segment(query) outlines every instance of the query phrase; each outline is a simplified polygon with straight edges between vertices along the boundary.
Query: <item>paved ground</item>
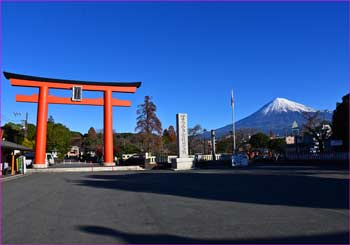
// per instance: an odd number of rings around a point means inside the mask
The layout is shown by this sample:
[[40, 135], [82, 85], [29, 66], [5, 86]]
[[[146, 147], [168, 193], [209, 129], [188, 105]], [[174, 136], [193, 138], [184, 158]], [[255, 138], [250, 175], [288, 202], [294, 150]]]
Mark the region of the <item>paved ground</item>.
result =
[[303, 166], [281, 166], [271, 165], [254, 167], [247, 169], [205, 169], [189, 171], [155, 171], [92, 173], [67, 173], [35, 174], [2, 183], [2, 223], [2, 243], [121, 243], [344, 243], [348, 243], [349, 217], [348, 170], [329, 167]]

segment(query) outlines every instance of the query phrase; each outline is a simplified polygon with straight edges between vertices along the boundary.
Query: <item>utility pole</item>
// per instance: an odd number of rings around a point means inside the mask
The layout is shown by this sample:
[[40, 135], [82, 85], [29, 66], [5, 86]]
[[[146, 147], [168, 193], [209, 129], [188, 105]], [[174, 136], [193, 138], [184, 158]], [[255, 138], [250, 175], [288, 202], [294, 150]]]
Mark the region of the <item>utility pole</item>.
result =
[[234, 100], [233, 89], [231, 92], [231, 99], [232, 115], [232, 131], [233, 147], [232, 152], [234, 155], [236, 147], [235, 134], [235, 127], [234, 112]]
[[211, 130], [211, 135], [212, 151], [212, 160], [214, 161], [216, 160], [216, 156], [215, 141], [216, 141], [215, 138], [215, 131], [213, 130]]
[[205, 134], [207, 130], [205, 128], [203, 131], [203, 155], [205, 155], [205, 145], [206, 143], [205, 138]]
[[26, 112], [25, 126], [24, 124], [25, 127], [24, 130], [24, 137], [27, 138], [28, 136], [28, 112]]

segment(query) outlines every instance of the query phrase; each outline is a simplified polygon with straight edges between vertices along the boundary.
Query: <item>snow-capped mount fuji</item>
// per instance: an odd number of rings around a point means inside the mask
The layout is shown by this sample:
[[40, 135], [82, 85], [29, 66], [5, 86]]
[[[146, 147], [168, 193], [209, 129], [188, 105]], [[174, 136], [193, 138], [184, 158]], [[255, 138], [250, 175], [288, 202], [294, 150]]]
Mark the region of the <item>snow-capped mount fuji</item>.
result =
[[[316, 110], [312, 108], [290, 100], [283, 98], [276, 98], [262, 107], [257, 111], [249, 116], [238, 121], [235, 125], [236, 129], [247, 128], [253, 128], [259, 131], [266, 133], [273, 132], [277, 135], [285, 135], [286, 130], [290, 130], [293, 123], [295, 120], [301, 128], [305, 120], [302, 113], [313, 113], [318, 112], [321, 119], [329, 120], [330, 121], [332, 117], [332, 112], [327, 110], [322, 111]], [[232, 129], [232, 124], [223, 127], [216, 130], [216, 136], [219, 138], [223, 136], [228, 135]]]
[[264, 106], [258, 111], [260, 111], [265, 115], [272, 113], [288, 112], [290, 111], [303, 113], [304, 112], [317, 112], [314, 109], [292, 101], [282, 98], [277, 98], [272, 101]]

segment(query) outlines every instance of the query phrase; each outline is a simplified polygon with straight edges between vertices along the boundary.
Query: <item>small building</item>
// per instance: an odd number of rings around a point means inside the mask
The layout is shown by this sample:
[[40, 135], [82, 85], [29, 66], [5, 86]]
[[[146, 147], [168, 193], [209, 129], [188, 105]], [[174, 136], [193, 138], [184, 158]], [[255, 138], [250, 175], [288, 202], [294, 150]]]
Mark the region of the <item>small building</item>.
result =
[[[1, 167], [5, 162], [9, 165], [7, 166], [11, 166], [12, 161], [12, 157], [14, 154], [15, 158], [14, 158], [15, 160], [17, 156], [23, 155], [27, 153], [33, 153], [33, 149], [17, 144], [16, 143], [4, 140], [2, 140], [1, 143]], [[14, 168], [17, 172], [16, 166], [14, 166]], [[1, 168], [2, 171], [2, 167]]]
[[292, 131], [292, 135], [299, 135], [299, 127], [296, 121], [294, 121], [292, 125], [292, 129], [291, 127]]
[[289, 136], [285, 137], [285, 139], [287, 145], [294, 144], [295, 144], [295, 137], [293, 136]]
[[72, 146], [70, 150], [67, 154], [68, 158], [73, 157], [80, 157], [80, 153], [79, 148], [78, 146]]
[[1, 159], [2, 162], [8, 161], [8, 159], [10, 159], [12, 154], [14, 154], [14, 155], [26, 152], [33, 152], [33, 149], [17, 144], [16, 143], [4, 140], [2, 140], [1, 143], [2, 154]]

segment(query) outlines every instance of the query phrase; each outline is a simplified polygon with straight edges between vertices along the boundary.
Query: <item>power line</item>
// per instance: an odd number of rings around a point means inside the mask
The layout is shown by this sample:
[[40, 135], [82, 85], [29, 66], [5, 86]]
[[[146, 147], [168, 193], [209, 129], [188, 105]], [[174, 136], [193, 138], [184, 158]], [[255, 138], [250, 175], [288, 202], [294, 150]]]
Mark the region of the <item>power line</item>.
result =
[[[20, 123], [22, 124], [25, 120], [13, 118], [10, 116], [6, 116], [8, 115], [1, 114], [1, 121], [16, 123]], [[21, 113], [17, 114], [19, 113], [15, 114], [14, 112], [14, 115], [21, 115]]]

